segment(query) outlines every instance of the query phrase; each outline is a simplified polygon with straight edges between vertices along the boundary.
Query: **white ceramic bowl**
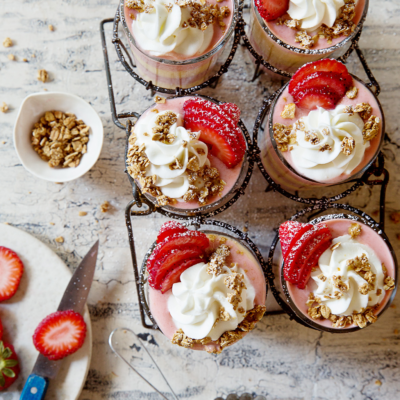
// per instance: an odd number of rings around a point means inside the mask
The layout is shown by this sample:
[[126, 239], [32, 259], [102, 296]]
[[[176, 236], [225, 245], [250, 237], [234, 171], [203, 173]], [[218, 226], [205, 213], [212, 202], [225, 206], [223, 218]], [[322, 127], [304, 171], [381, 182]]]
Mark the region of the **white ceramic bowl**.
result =
[[[18, 156], [24, 167], [35, 176], [48, 181], [57, 182], [66, 182], [79, 178], [91, 169], [99, 158], [103, 143], [103, 126], [100, 118], [92, 106], [78, 96], [72, 94], [60, 92], [51, 92], [47, 93], [34, 93], [25, 98], [20, 108], [14, 128], [14, 145]], [[80, 164], [74, 168], [52, 168], [43, 160], [39, 156], [33, 149], [31, 142], [31, 134], [33, 126], [45, 112], [52, 110], [73, 113], [87, 125], [90, 127], [89, 141], [87, 145], [87, 153], [83, 155]]]

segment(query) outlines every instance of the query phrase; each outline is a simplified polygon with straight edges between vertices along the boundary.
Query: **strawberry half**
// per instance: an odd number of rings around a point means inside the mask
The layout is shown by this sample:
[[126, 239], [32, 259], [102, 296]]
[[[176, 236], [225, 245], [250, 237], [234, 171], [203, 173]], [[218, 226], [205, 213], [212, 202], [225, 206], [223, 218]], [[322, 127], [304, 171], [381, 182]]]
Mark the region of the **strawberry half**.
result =
[[171, 289], [174, 284], [180, 281], [180, 277], [183, 272], [190, 267], [199, 263], [204, 262], [204, 260], [200, 258], [191, 258], [193, 259], [188, 259], [178, 264], [171, 270], [167, 274], [164, 278], [161, 287], [161, 292], [164, 293]]
[[50, 360], [58, 360], [74, 353], [81, 348], [85, 340], [87, 328], [84, 320], [82, 316], [72, 310], [58, 311], [47, 316], [39, 325], [35, 331], [33, 337], [33, 342], [36, 349]]
[[330, 235], [330, 231], [326, 225], [316, 225], [301, 236], [288, 252], [284, 264], [284, 276], [285, 280], [295, 284], [299, 283], [300, 274], [302, 266], [307, 262], [315, 245], [319, 242], [317, 241], [326, 234]]
[[240, 118], [241, 112], [239, 108], [236, 104], [232, 103], [225, 103], [220, 105], [219, 104], [220, 109], [224, 111], [236, 124], [239, 122]]
[[169, 236], [170, 236], [177, 233], [183, 233], [187, 231], [188, 231], [188, 229], [178, 222], [174, 221], [166, 221], [161, 227], [158, 234], [157, 239], [157, 243], [161, 242]]
[[188, 230], [187, 232], [175, 234], [166, 238], [155, 247], [147, 262], [147, 270], [151, 271], [156, 261], [160, 259], [172, 250], [175, 250], [191, 248], [199, 248], [205, 250], [209, 245], [209, 240], [205, 234], [201, 232], [197, 231]]
[[338, 94], [327, 88], [322, 86], [310, 88], [303, 90], [298, 91], [294, 100], [297, 106], [305, 109], [312, 110], [316, 109], [317, 107], [321, 107], [327, 110], [334, 109], [336, 105], [341, 98]]
[[184, 124], [185, 128], [193, 132], [200, 132], [200, 140], [207, 144], [211, 153], [222, 161], [228, 168], [232, 168], [243, 160], [246, 149], [246, 142], [240, 129], [237, 125], [237, 121], [228, 113], [226, 109], [210, 101], [200, 98], [191, 98], [183, 104], [184, 112]]
[[165, 276], [179, 264], [185, 260], [192, 258], [200, 258], [200, 256], [204, 254], [204, 249], [196, 247], [193, 247], [185, 249], [174, 249], [169, 252], [161, 258], [157, 259], [151, 269], [148, 269], [149, 275], [149, 285], [153, 288], [158, 290], [161, 289], [162, 283]]
[[353, 84], [353, 79], [344, 64], [334, 59], [324, 59], [309, 63], [308, 63], [303, 66], [296, 72], [292, 78], [289, 83], [289, 93], [292, 94], [295, 88], [301, 83], [306, 80], [306, 78], [316, 72], [331, 72], [340, 75], [342, 81], [346, 88], [350, 88]]
[[286, 259], [286, 254], [301, 237], [304, 233], [313, 228], [313, 224], [305, 224], [295, 221], [288, 221], [280, 225], [279, 230], [279, 235], [281, 246], [283, 258]]
[[20, 369], [17, 355], [14, 348], [11, 344], [1, 341], [0, 342], [0, 390], [4, 390], [11, 386], [15, 382], [19, 375]]
[[24, 269], [23, 263], [15, 252], [5, 247], [0, 246], [0, 301], [8, 300], [15, 294], [18, 288]]
[[255, 4], [262, 18], [267, 21], [271, 21], [276, 19], [284, 15], [288, 11], [289, 7], [289, 0], [255, 0]]

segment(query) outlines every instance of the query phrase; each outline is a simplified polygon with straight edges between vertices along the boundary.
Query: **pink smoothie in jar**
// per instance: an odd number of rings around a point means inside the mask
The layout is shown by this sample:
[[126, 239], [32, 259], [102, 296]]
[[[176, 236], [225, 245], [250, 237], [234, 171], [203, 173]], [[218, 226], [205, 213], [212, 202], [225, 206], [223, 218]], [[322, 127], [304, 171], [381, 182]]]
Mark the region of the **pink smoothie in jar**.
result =
[[[210, 246], [209, 250], [213, 251], [221, 244], [220, 239], [224, 238], [223, 243], [230, 247], [231, 253], [226, 260], [226, 264], [237, 263], [240, 268], [243, 269], [247, 277], [253, 286], [256, 294], [254, 302], [254, 306], [259, 305], [265, 306], [266, 296], [266, 286], [264, 274], [259, 262], [250, 250], [237, 240], [223, 234], [207, 232], [205, 232], [210, 239]], [[150, 310], [154, 318], [160, 329], [167, 338], [171, 339], [178, 329], [175, 325], [168, 308], [168, 299], [172, 294], [172, 289], [163, 294], [160, 290], [155, 290], [149, 286], [148, 299]], [[212, 352], [219, 346], [214, 342], [206, 345], [196, 344], [191, 348], [195, 350], [204, 350]]]
[[[316, 42], [310, 49], [303, 48], [295, 39], [297, 31], [290, 28], [285, 25], [277, 24], [277, 20], [269, 21], [265, 21], [261, 16], [253, 0], [251, 2], [251, 22], [249, 28], [249, 41], [259, 55], [260, 54], [266, 62], [277, 68], [287, 72], [294, 72], [304, 64], [328, 57], [339, 57], [348, 49], [347, 45], [360, 29], [367, 13], [369, 0], [356, 0], [355, 17], [352, 19], [356, 26], [355, 30], [348, 36], [343, 35], [337, 38], [333, 38], [330, 43], [325, 39], [320, 38]], [[317, 35], [318, 30], [307, 32], [311, 37]], [[285, 14], [281, 20], [291, 19], [289, 15]]]
[[[207, 209], [215, 203], [216, 208], [223, 205], [232, 197], [233, 190], [240, 186], [245, 175], [245, 168], [248, 163], [244, 160], [232, 168], [228, 168], [224, 163], [212, 154], [208, 153], [208, 158], [212, 167], [216, 167], [219, 172], [221, 179], [226, 183], [221, 193], [210, 198], [206, 205]], [[144, 112], [136, 124], [138, 124], [140, 120], [146, 118], [146, 116], [153, 112], [152, 110], [156, 108], [161, 112], [169, 110], [175, 112], [181, 116], [184, 115], [183, 105], [187, 100], [193, 98], [189, 96], [167, 99], [165, 103], [155, 104]], [[185, 201], [182, 199], [177, 199], [177, 204], [166, 206], [173, 211], [180, 211], [178, 210], [188, 211], [195, 210], [201, 207], [197, 201]], [[152, 202], [156, 202], [155, 198], [147, 194], [146, 195]], [[178, 125], [183, 127], [183, 123], [181, 120]]]
[[[362, 227], [360, 235], [356, 237], [357, 242], [364, 244], [370, 247], [379, 259], [385, 266], [387, 271], [387, 275], [393, 278], [396, 283], [397, 275], [397, 265], [390, 250], [381, 235], [368, 226], [358, 221], [355, 221]], [[294, 284], [287, 282], [285, 283], [289, 297], [289, 304], [298, 316], [299, 312], [305, 317], [308, 321], [320, 326], [333, 329], [331, 321], [326, 319], [311, 319], [308, 313], [308, 307], [306, 303], [309, 297], [310, 293], [316, 291], [317, 285], [311, 277], [305, 289], [300, 289]], [[344, 235], [348, 235], [349, 226], [355, 222], [348, 219], [333, 219], [320, 223], [327, 225], [332, 234], [333, 239]], [[386, 307], [389, 301], [393, 300], [392, 295], [392, 291], [385, 291], [385, 295], [374, 312], [375, 315], [379, 315]], [[343, 328], [336, 328], [339, 330], [344, 330], [357, 327], [354, 323]], [[283, 259], [280, 264], [283, 266]], [[283, 276], [280, 277], [283, 281]]]
[[207, 1], [206, 5], [217, 5], [219, 8], [226, 7], [230, 10], [229, 14], [221, 21], [226, 25], [222, 28], [217, 21], [212, 24], [213, 30], [213, 34], [210, 42], [207, 48], [190, 56], [172, 51], [158, 55], [153, 55], [150, 51], [146, 50], [140, 42], [136, 39], [133, 31], [132, 24], [138, 14], [137, 10], [131, 9], [126, 6], [126, 0], [121, 0], [121, 11], [123, 27], [128, 38], [131, 49], [135, 57], [136, 65], [140, 76], [146, 80], [151, 82], [155, 85], [166, 88], [174, 89], [178, 87], [187, 88], [201, 84], [215, 74], [217, 65], [217, 61], [229, 39], [233, 35], [238, 4], [236, 0], [225, 0], [219, 3], [215, 0], [211, 0]]
[[296, 107], [295, 119], [285, 119], [280, 116], [286, 104], [294, 103], [293, 97], [289, 93], [288, 85], [284, 88], [272, 105], [265, 127], [265, 131], [259, 139], [259, 143], [261, 150], [261, 156], [264, 167], [273, 180], [287, 190], [291, 191], [312, 189], [316, 187], [332, 186], [333, 185], [343, 183], [361, 176], [372, 163], [378, 155], [383, 142], [384, 134], [384, 117], [382, 109], [378, 100], [369, 88], [354, 76], [353, 83], [358, 90], [357, 98], [351, 99], [345, 96], [340, 100], [336, 106], [341, 105], [356, 105], [362, 103], [367, 103], [372, 106], [372, 115], [381, 118], [380, 131], [375, 138], [370, 141], [370, 145], [365, 151], [363, 160], [349, 175], [344, 173], [331, 181], [317, 182], [309, 179], [303, 176], [296, 170], [292, 160], [290, 151], [282, 152], [275, 147], [272, 143], [273, 131], [269, 129], [270, 122], [272, 117], [272, 124], [279, 123], [286, 125], [294, 125], [296, 121], [303, 117], [308, 115], [309, 110]]

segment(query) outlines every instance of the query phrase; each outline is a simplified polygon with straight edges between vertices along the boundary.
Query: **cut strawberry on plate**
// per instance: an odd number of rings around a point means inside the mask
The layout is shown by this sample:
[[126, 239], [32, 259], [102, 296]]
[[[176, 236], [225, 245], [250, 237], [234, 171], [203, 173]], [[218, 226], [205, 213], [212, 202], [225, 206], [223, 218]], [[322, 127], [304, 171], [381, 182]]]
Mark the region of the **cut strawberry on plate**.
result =
[[188, 230], [187, 232], [175, 234], [166, 238], [160, 243], [155, 247], [147, 262], [147, 270], [151, 271], [156, 261], [162, 258], [166, 254], [172, 250], [184, 249], [191, 248], [199, 248], [205, 250], [209, 245], [209, 240], [205, 234], [201, 232], [197, 231]]
[[302, 108], [310, 110], [314, 110], [318, 107], [322, 107], [326, 110], [334, 109], [340, 98], [338, 94], [323, 86], [318, 87], [310, 88], [298, 91], [294, 100], [296, 105]]
[[200, 256], [204, 254], [204, 249], [199, 248], [191, 246], [190, 248], [182, 249], [174, 249], [169, 252], [162, 257], [157, 259], [151, 269], [148, 269], [149, 277], [148, 281], [150, 286], [155, 289], [160, 290], [164, 278], [167, 274], [169, 272], [182, 262], [185, 260], [192, 258], [200, 258]]
[[332, 72], [337, 74], [341, 76], [341, 80], [347, 89], [353, 86], [353, 79], [349, 73], [345, 65], [337, 60], [331, 59], [323, 59], [311, 63], [307, 63], [296, 72], [289, 83], [289, 93], [292, 94], [295, 88], [309, 76], [316, 72]]
[[313, 228], [313, 224], [306, 224], [295, 221], [288, 221], [284, 223], [279, 227], [279, 235], [281, 246], [283, 258], [285, 259], [288, 251], [301, 237], [304, 233]]
[[18, 288], [24, 269], [23, 263], [15, 252], [5, 247], [0, 246], [0, 301], [8, 300], [15, 294]]
[[47, 316], [39, 325], [35, 331], [33, 337], [33, 342], [36, 349], [50, 360], [58, 360], [74, 353], [81, 348], [85, 340], [87, 328], [84, 320], [82, 316], [71, 309], [66, 311], [58, 311]]
[[246, 142], [240, 129], [237, 125], [237, 121], [227, 112], [227, 110], [212, 102], [201, 98], [191, 98], [184, 103], [184, 124], [185, 128], [193, 132], [200, 132], [200, 140], [207, 144], [210, 149], [210, 153], [221, 160], [228, 168], [232, 168], [243, 160], [246, 149]]
[[174, 284], [180, 281], [180, 277], [183, 272], [194, 265], [195, 265], [205, 261], [200, 258], [191, 258], [184, 261], [177, 265], [167, 273], [162, 282], [161, 287], [161, 292], [164, 293], [171, 289]]
[[166, 221], [161, 227], [158, 234], [157, 239], [157, 243], [161, 242], [169, 236], [179, 233], [183, 233], [187, 231], [188, 231], [188, 229], [178, 222], [174, 221]]
[[300, 272], [302, 267], [307, 261], [315, 245], [319, 244], [317, 240], [327, 234], [331, 235], [329, 229], [326, 225], [315, 225], [313, 228], [305, 232], [301, 237], [291, 248], [288, 252], [284, 264], [284, 276], [285, 280], [294, 284], [298, 284], [300, 277]]
[[255, 4], [262, 18], [267, 21], [271, 21], [276, 19], [284, 15], [288, 11], [289, 7], [289, 0], [255, 0]]
[[0, 342], [0, 391], [8, 388], [15, 382], [18, 377], [20, 372], [20, 368], [17, 355], [14, 348], [11, 344], [1, 341]]

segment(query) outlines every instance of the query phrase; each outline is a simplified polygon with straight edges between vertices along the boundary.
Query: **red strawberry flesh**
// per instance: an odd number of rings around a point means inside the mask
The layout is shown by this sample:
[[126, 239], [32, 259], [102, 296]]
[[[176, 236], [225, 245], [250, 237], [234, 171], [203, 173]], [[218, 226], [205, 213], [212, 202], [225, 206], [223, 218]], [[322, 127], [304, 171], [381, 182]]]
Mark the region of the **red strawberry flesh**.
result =
[[35, 331], [33, 337], [33, 342], [36, 349], [50, 360], [58, 360], [74, 353], [83, 345], [86, 335], [86, 324], [82, 316], [71, 309], [66, 311], [58, 311], [47, 316], [39, 325]]
[[283, 257], [285, 260], [287, 252], [300, 238], [306, 231], [310, 230], [314, 226], [311, 224], [305, 224], [295, 221], [287, 221], [280, 226], [279, 230], [279, 234]]
[[164, 293], [171, 289], [174, 284], [180, 281], [180, 277], [183, 272], [194, 265], [195, 265], [205, 261], [200, 258], [191, 258], [193, 259], [188, 259], [178, 264], [172, 269], [168, 272], [163, 281], [161, 285], [161, 292]]
[[0, 320], [0, 341], [2, 339], [3, 333], [3, 328], [1, 318]]
[[14, 296], [18, 288], [24, 269], [23, 263], [15, 252], [5, 247], [0, 246], [0, 301], [7, 300]]
[[157, 239], [157, 243], [161, 242], [169, 236], [179, 233], [183, 233], [187, 231], [188, 231], [188, 229], [178, 222], [174, 221], [166, 221], [161, 227], [158, 234]]
[[12, 385], [17, 379], [19, 375], [20, 371], [20, 367], [17, 355], [14, 348], [11, 344], [1, 341], [0, 342], [0, 391], [6, 389]]
[[221, 110], [223, 110], [237, 125], [238, 121], [239, 123], [241, 112], [239, 108], [236, 104], [232, 103], [224, 103], [219, 106]]
[[313, 110], [319, 107], [329, 110], [334, 109], [340, 98], [336, 93], [327, 88], [323, 86], [318, 86], [316, 87], [310, 88], [297, 92], [296, 96], [294, 99], [296, 105], [304, 109]]
[[272, 21], [284, 15], [287, 11], [289, 7], [289, 0], [255, 0], [255, 4], [262, 18], [267, 21]]

